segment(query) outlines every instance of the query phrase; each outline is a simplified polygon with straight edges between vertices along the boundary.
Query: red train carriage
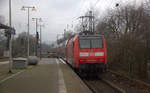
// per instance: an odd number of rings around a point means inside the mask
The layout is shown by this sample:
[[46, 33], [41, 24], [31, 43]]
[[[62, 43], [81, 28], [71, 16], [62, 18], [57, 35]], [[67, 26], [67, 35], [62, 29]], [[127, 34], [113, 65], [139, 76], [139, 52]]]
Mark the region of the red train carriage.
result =
[[75, 68], [78, 72], [82, 72], [86, 73], [84, 72], [91, 73], [89, 72], [96, 74], [102, 71], [103, 73], [106, 70], [107, 58], [106, 45], [105, 40], [103, 35], [76, 35], [75, 37], [71, 39], [66, 42], [66, 46], [65, 50], [66, 58], [69, 64], [71, 64], [73, 68]]

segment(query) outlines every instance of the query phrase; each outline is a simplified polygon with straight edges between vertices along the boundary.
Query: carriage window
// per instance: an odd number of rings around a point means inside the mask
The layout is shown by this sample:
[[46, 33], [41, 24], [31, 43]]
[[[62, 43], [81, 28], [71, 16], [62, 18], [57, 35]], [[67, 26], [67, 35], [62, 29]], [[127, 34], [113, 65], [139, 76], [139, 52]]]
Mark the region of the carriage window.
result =
[[100, 37], [79, 37], [79, 44], [80, 48], [102, 48], [103, 47], [102, 44], [102, 38]]
[[80, 40], [79, 41], [80, 48], [90, 48], [90, 40], [82, 39]]
[[91, 39], [91, 48], [102, 48], [102, 39], [100, 38], [95, 38]]

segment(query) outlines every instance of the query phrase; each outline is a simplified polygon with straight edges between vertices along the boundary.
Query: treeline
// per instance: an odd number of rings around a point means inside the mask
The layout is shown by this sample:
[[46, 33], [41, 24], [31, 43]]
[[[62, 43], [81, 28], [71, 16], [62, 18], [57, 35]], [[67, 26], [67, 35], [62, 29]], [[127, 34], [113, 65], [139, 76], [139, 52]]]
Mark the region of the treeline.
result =
[[[27, 46], [28, 44], [27, 37], [28, 39], [27, 34], [26, 32], [24, 32], [20, 33], [16, 38], [14, 38], [13, 42], [12, 46], [13, 44], [13, 57], [27, 57]], [[30, 43], [29, 41], [30, 52], [30, 56], [35, 56], [36, 48], [36, 37], [32, 35], [29, 35], [29, 39]], [[49, 52], [50, 47], [51, 46], [47, 44], [43, 42], [42, 41], [41, 48], [41, 54], [45, 54]], [[38, 57], [40, 54], [40, 41], [39, 39], [38, 46]]]
[[149, 8], [150, 3], [148, 2], [143, 4], [141, 4], [140, 6], [128, 5], [115, 7], [117, 9], [108, 11], [107, 15], [101, 20], [98, 21], [98, 25], [96, 27], [96, 32], [99, 34], [103, 34], [105, 37], [107, 42], [108, 56], [108, 67], [116, 71], [123, 72], [121, 71], [125, 72], [130, 75], [133, 76], [140, 78], [147, 78], [148, 76], [148, 63], [150, 59], [150, 6]]
[[57, 43], [58, 45], [65, 42], [63, 41], [67, 41], [66, 40], [71, 38], [76, 34], [71, 31], [64, 31], [64, 33], [63, 33], [61, 38], [59, 38], [60, 33], [57, 38]]
[[7, 41], [4, 35], [3, 29], [2, 31], [0, 28], [0, 57], [4, 55], [4, 50], [6, 49], [6, 45]]
[[[27, 55], [27, 44], [28, 46], [27, 37], [28, 39], [27, 34], [26, 32], [23, 32], [19, 34], [18, 37], [14, 38], [13, 43], [12, 41], [13, 55], [12, 53], [13, 57], [26, 57]], [[29, 44], [30, 48], [30, 55], [34, 55], [35, 47], [35, 43], [36, 45], [35, 41], [35, 37], [32, 35], [29, 36], [29, 42], [30, 40]]]
[[[4, 35], [4, 29], [1, 29], [0, 27], [0, 57], [3, 56], [4, 51], [6, 48], [5, 47], [6, 42], [7, 44], [6, 39]], [[4, 23], [5, 21], [4, 17], [0, 15], [0, 24]]]

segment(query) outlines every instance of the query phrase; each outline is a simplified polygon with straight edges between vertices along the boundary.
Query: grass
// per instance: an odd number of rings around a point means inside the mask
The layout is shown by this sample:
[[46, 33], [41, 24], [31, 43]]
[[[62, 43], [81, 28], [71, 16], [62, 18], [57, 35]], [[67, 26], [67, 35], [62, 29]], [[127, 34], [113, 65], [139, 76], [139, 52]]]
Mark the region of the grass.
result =
[[21, 71], [25, 70], [28, 71], [26, 70], [31, 70], [36, 67], [38, 67], [33, 65], [29, 65], [24, 69], [12, 69], [12, 73], [0, 73], [0, 81], [3, 80], [3, 79], [8, 77]]

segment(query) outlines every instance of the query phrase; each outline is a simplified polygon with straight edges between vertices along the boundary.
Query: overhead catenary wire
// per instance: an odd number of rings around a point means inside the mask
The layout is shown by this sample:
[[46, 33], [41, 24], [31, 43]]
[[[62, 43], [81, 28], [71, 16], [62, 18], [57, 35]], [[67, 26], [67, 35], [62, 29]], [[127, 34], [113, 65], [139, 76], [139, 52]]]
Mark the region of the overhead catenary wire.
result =
[[[115, 0], [117, 2], [114, 2], [114, 0], [105, 0], [106, 1], [102, 0], [95, 0], [95, 3], [93, 4], [94, 6], [93, 7], [95, 11], [95, 7], [96, 8], [101, 5], [102, 5], [102, 3], [105, 8], [110, 7], [112, 9], [113, 9], [116, 3], [120, 3], [121, 2], [122, 4], [121, 0]], [[80, 7], [78, 7], [76, 14], [73, 18], [72, 23], [72, 26], [73, 24], [73, 23], [76, 19], [77, 20], [78, 17], [76, 16], [78, 16], [82, 13], [80, 12], [83, 12], [83, 8], [87, 7], [85, 5], [87, 1], [85, 0], [81, 0], [80, 3]], [[103, 10], [105, 9], [101, 7], [101, 10]], [[103, 12], [98, 12], [101, 14], [103, 14]], [[100, 5], [99, 6], [99, 4], [100, 4]], [[74, 27], [75, 26], [73, 26], [73, 27]]]
[[[70, 26], [73, 31], [74, 27], [73, 29], [74, 25], [74, 21], [76, 21], [81, 12], [81, 11], [83, 8], [86, 0], [81, 0], [80, 3], [80, 7], [77, 7], [77, 11], [75, 16], [73, 17], [71, 22], [71, 26]], [[67, 25], [68, 25], [68, 24], [67, 23]], [[65, 28], [66, 30], [66, 27]], [[68, 29], [69, 29], [69, 28], [68, 27]]]
[[96, 7], [100, 0], [97, 0], [95, 4], [93, 5]]

